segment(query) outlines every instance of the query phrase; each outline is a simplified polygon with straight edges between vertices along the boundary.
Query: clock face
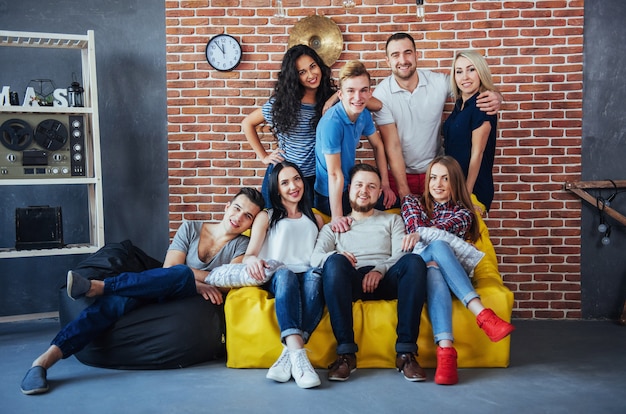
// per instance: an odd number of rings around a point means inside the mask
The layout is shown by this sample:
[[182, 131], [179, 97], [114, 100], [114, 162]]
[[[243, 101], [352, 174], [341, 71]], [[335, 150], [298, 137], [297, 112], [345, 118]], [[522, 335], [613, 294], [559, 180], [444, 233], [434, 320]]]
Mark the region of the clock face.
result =
[[219, 34], [208, 41], [206, 49], [206, 57], [209, 64], [219, 71], [229, 71], [235, 68], [240, 63], [242, 56], [242, 51], [241, 46], [235, 38], [229, 35], [223, 34]]

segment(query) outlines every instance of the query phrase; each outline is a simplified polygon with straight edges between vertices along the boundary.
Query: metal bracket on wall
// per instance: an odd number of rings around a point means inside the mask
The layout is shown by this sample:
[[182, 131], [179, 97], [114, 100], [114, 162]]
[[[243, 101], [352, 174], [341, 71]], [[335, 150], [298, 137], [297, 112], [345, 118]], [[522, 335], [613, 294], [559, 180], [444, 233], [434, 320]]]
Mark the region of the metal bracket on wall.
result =
[[[597, 198], [588, 193], [583, 189], [607, 189], [626, 188], [626, 180], [616, 180], [612, 181], [606, 180], [601, 181], [592, 181], [566, 182], [564, 188], [572, 192], [595, 207], [597, 207]], [[609, 206], [605, 206], [602, 211], [612, 218], [624, 225], [626, 225], [626, 217]]]
[[[570, 182], [565, 182], [565, 188], [577, 195], [584, 200], [596, 207], [597, 207], [597, 198], [584, 191], [584, 189], [609, 189], [626, 188], [626, 180], [618, 180], [612, 181], [606, 180], [604, 181]], [[615, 210], [608, 206], [604, 206], [602, 211], [617, 221], [626, 226], [626, 217]], [[626, 326], [626, 300], [623, 305], [623, 309], [621, 315], [618, 319], [618, 323]]]

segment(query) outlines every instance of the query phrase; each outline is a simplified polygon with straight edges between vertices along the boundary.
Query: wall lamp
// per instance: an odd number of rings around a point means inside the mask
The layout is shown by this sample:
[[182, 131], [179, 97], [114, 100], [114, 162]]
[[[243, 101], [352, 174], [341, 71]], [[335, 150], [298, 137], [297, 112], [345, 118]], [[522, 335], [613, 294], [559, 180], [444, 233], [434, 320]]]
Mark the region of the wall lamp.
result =
[[277, 17], [285, 17], [286, 15], [282, 0], [276, 0], [276, 8], [274, 16]]
[[424, 2], [424, 0], [416, 0], [416, 7], [417, 5], [416, 11], [416, 15], [418, 19], [419, 20], [423, 20], [425, 15]]
[[599, 212], [600, 219], [600, 223], [597, 229], [603, 236], [601, 240], [602, 245], [606, 246], [610, 244], [611, 226], [605, 222], [604, 211], [605, 208], [610, 206], [611, 203], [615, 198], [618, 192], [616, 183], [612, 180], [608, 180], [612, 184], [614, 188], [614, 192], [606, 199], [602, 197], [598, 196], [596, 199], [596, 206]]

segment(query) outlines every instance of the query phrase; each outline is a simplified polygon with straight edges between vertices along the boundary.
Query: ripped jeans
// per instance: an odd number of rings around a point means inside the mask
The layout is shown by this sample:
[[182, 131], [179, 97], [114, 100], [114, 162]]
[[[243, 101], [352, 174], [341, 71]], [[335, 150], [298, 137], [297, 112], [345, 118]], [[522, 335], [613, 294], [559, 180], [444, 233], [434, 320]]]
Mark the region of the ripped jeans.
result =
[[[452, 326], [452, 300], [450, 290], [466, 307], [472, 299], [479, 297], [473, 287], [470, 279], [455, 255], [452, 249], [444, 240], [434, 240], [419, 254], [427, 264], [427, 306], [433, 330], [435, 343], [445, 339], [453, 341]], [[437, 268], [428, 264], [433, 261], [437, 263]]]

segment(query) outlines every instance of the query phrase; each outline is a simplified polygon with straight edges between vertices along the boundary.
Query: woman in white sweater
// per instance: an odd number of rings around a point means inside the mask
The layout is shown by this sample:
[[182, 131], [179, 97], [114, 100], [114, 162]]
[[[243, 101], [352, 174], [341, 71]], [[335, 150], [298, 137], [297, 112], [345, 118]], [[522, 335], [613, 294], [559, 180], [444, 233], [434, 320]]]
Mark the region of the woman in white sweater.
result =
[[300, 388], [311, 388], [320, 385], [320, 379], [308, 360], [304, 346], [321, 319], [324, 305], [320, 271], [311, 267], [310, 260], [319, 230], [323, 224], [322, 217], [313, 213], [306, 192], [306, 184], [300, 169], [291, 162], [284, 161], [275, 165], [270, 175], [269, 190], [273, 208], [258, 214], [252, 227], [250, 242], [243, 261], [247, 266], [247, 271], [251, 276], [260, 280], [265, 276], [264, 270], [269, 267], [267, 260], [276, 260], [284, 264], [263, 287], [275, 296], [275, 307], [284, 347], [281, 355], [268, 371], [266, 377], [279, 382], [288, 382], [292, 376]]

